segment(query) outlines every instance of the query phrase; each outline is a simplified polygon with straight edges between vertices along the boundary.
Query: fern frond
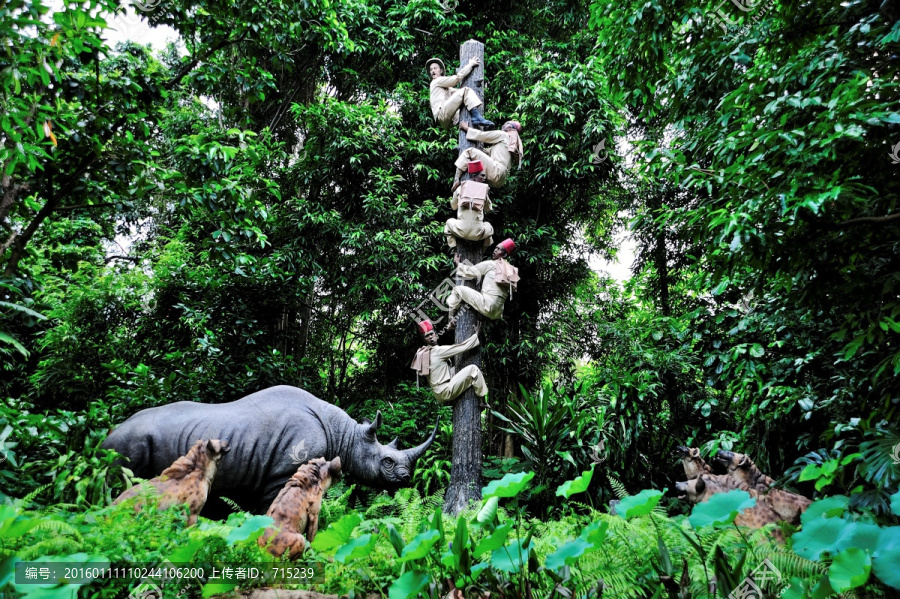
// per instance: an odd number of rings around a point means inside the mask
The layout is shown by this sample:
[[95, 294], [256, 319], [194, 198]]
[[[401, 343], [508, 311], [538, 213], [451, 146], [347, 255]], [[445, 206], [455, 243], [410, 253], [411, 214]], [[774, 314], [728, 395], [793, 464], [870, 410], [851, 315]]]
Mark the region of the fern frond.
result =
[[48, 531], [53, 533], [56, 535], [70, 535], [76, 539], [79, 543], [83, 542], [83, 538], [77, 529], [68, 523], [59, 520], [49, 519], [45, 519], [31, 531], [32, 533], [44, 531]]
[[351, 495], [355, 488], [355, 484], [345, 489], [344, 489], [340, 483], [331, 488], [323, 501], [320, 513], [323, 519], [323, 524], [334, 522], [347, 513], [349, 508], [349, 500]]
[[37, 488], [23, 498], [20, 502], [20, 507], [24, 508], [25, 507], [32, 503], [36, 496], [52, 486], [52, 483], [48, 483]]
[[225, 503], [235, 512], [242, 512], [246, 511], [235, 501], [227, 497], [221, 496], [220, 499]]
[[31, 561], [41, 556], [48, 555], [67, 555], [77, 553], [83, 550], [82, 544], [71, 537], [67, 536], [60, 536], [56, 537], [52, 537], [30, 546], [21, 548], [17, 552], [20, 559], [24, 561]]
[[612, 488], [618, 499], [623, 499], [629, 495], [625, 487], [621, 482], [611, 475], [606, 475], [609, 481]]

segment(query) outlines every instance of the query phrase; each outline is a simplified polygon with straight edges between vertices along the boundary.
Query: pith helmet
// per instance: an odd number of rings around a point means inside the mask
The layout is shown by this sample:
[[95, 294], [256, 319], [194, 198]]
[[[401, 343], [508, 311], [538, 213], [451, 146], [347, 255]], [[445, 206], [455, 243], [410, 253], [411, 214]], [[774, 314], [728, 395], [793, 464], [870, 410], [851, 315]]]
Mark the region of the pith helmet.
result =
[[433, 63], [438, 63], [440, 66], [443, 73], [446, 73], [446, 69], [441, 59], [437, 58], [430, 58], [426, 63], [426, 71], [430, 70], [430, 65]]

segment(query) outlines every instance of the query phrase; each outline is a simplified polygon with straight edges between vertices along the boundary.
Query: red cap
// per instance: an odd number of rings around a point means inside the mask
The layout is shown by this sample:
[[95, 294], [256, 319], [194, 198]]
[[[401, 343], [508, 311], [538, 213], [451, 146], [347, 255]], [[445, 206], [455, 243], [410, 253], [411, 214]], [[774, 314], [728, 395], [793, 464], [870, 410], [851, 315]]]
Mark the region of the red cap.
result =
[[522, 129], [522, 128], [521, 124], [517, 121], [511, 120], [513, 121], [508, 121], [508, 125], [509, 124], [516, 128], [517, 132], [521, 133]]
[[425, 320], [417, 323], [417, 325], [419, 330], [423, 335], [430, 331], [433, 331], [433, 326], [430, 320]]
[[468, 163], [468, 174], [472, 174], [483, 171], [484, 169], [482, 161], [472, 161]]
[[510, 255], [514, 250], [516, 246], [514, 242], [510, 237], [497, 245], [502, 248], [506, 251], [507, 255]]

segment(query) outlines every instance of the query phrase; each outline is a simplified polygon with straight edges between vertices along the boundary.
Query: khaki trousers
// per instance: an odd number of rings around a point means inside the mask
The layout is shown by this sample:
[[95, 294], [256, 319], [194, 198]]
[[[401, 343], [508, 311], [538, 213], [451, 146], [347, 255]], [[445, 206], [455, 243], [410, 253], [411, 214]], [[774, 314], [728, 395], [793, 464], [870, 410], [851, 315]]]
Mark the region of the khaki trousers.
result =
[[449, 129], [458, 124], [458, 112], [464, 103], [468, 110], [479, 107], [482, 103], [475, 92], [471, 88], [465, 87], [461, 87], [453, 90], [451, 94], [444, 102], [438, 110], [435, 119], [443, 129]]
[[[505, 184], [511, 159], [505, 162], [495, 160], [488, 154], [481, 150], [474, 148], [469, 148], [461, 153], [455, 164], [458, 170], [464, 172], [467, 170], [469, 162], [476, 161], [482, 161], [487, 181], [492, 187], [501, 187]], [[508, 153], [506, 155], [512, 157]]]
[[[451, 218], [446, 221], [444, 232], [447, 240], [447, 244], [451, 247], [456, 247], [456, 238], [466, 239], [472, 241], [484, 240], [484, 246], [492, 245], [493, 241], [492, 236], [494, 231], [491, 224], [480, 220], [467, 218], [459, 218], [455, 219]], [[461, 216], [466, 216], [461, 213], [474, 211], [461, 209], [459, 212]]]
[[501, 296], [485, 295], [479, 292], [474, 289], [462, 286], [456, 286], [448, 297], [446, 301], [451, 310], [451, 313], [455, 313], [463, 302], [468, 304], [484, 316], [490, 319], [495, 320], [501, 317], [504, 308], [505, 298]]
[[476, 394], [480, 397], [486, 396], [488, 392], [487, 386], [481, 370], [476, 365], [469, 365], [461, 370], [448, 381], [432, 388], [433, 393], [440, 403], [450, 402], [456, 399], [467, 389], [471, 386], [474, 387]]

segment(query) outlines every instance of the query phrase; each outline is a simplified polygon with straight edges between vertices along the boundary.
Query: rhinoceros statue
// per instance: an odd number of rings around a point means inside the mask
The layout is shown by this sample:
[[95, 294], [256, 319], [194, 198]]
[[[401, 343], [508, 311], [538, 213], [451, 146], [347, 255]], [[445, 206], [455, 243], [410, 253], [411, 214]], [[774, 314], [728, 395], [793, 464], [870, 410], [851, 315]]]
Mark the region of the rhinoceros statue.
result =
[[[296, 387], [278, 386], [262, 390], [230, 403], [206, 404], [185, 401], [139, 411], [113, 430], [102, 444], [103, 448], [116, 450], [128, 459], [127, 467], [142, 478], [152, 478], [188, 451], [198, 439], [220, 439], [228, 441], [231, 451], [220, 463], [209, 496], [227, 496], [249, 511], [263, 514], [298, 467], [310, 459], [324, 457], [327, 461], [340, 456], [343, 473], [361, 484], [377, 488], [394, 489], [409, 484], [417, 460], [436, 438], [437, 424], [428, 439], [419, 446], [404, 450], [398, 449], [396, 439], [383, 446], [375, 437], [383, 416], [378, 412], [373, 423], [366, 420], [359, 423], [342, 410]], [[209, 502], [205, 516], [221, 514], [222, 503]]]

